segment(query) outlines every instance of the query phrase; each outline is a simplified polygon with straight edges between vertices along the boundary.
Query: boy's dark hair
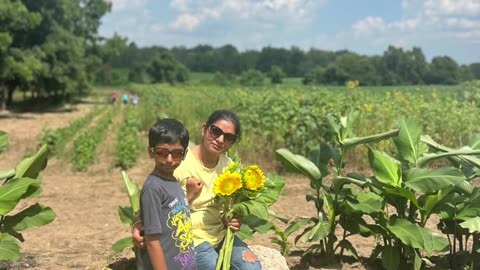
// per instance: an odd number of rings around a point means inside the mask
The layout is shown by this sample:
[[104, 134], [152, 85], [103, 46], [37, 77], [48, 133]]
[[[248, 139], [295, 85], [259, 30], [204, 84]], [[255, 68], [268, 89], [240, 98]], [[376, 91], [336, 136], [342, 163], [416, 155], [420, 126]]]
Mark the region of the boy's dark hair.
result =
[[205, 125], [208, 127], [218, 121], [221, 120], [229, 121], [233, 123], [235, 127], [236, 142], [240, 141], [241, 137], [241, 125], [240, 121], [238, 117], [234, 112], [227, 110], [219, 110], [215, 111], [209, 116]]
[[159, 144], [169, 144], [178, 142], [186, 149], [189, 143], [189, 132], [182, 123], [175, 119], [168, 118], [164, 118], [155, 123], [149, 130], [149, 146], [154, 147]]

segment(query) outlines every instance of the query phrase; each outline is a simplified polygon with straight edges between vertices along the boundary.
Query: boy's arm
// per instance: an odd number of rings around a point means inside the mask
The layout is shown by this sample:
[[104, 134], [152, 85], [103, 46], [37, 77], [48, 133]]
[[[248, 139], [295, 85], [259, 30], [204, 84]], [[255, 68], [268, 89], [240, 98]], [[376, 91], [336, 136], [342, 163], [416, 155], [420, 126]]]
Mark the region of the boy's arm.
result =
[[203, 180], [191, 177], [189, 177], [186, 181], [186, 197], [188, 201], [189, 205], [191, 205], [193, 200], [201, 191], [204, 185], [204, 184]]
[[145, 236], [146, 244], [147, 251], [154, 270], [168, 270], [168, 267], [166, 262], [165, 257], [160, 241], [160, 234], [155, 234], [151, 235], [147, 235]]

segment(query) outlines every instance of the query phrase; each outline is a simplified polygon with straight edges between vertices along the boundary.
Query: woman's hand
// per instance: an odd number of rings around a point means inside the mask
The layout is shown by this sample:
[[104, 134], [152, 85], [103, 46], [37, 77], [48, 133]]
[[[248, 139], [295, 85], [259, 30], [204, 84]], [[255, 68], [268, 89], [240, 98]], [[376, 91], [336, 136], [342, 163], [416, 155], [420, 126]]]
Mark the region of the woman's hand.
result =
[[132, 238], [135, 246], [139, 247], [140, 248], [145, 248], [145, 240], [143, 236], [143, 223], [139, 222], [137, 222], [132, 229]]
[[222, 221], [226, 227], [230, 228], [231, 230], [236, 231], [240, 230], [241, 224], [241, 222], [240, 217], [236, 216], [229, 220], [228, 219], [227, 215], [222, 215]]
[[233, 217], [228, 223], [228, 227], [234, 231], [236, 231], [240, 230], [241, 224], [240, 218], [238, 217]]

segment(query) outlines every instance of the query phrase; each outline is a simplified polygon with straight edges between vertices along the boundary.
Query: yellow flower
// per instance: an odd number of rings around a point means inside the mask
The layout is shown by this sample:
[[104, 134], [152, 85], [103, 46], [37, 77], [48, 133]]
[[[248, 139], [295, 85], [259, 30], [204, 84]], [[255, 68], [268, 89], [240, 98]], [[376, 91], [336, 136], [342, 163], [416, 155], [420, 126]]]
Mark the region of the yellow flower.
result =
[[263, 187], [265, 184], [265, 178], [263, 173], [257, 165], [252, 165], [247, 168], [244, 174], [244, 178], [245, 184], [247, 189], [252, 190], [256, 190]]
[[234, 168], [238, 167], [236, 166], [238, 165], [234, 162], [231, 162], [228, 166], [226, 170], [227, 171], [234, 171]]
[[242, 187], [241, 175], [240, 174], [235, 172], [233, 173], [228, 170], [219, 176], [218, 176], [214, 183], [214, 185], [213, 192], [217, 195], [229, 196], [233, 194], [235, 192]]

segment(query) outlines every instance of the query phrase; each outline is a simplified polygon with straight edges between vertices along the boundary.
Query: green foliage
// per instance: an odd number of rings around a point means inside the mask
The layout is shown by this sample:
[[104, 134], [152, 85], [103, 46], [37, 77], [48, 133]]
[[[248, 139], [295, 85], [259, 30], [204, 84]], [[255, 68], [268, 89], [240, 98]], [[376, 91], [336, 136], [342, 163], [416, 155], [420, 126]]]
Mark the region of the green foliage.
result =
[[276, 66], [272, 66], [271, 70], [269, 75], [271, 79], [271, 83], [274, 84], [281, 84], [285, 75], [283, 71], [280, 67]]
[[152, 79], [154, 83], [160, 83], [164, 82], [168, 83], [172, 85], [178, 82], [186, 82], [188, 79], [188, 69], [183, 65], [176, 60], [173, 55], [168, 52], [161, 52], [156, 56], [152, 59], [147, 69], [147, 73], [149, 74]]
[[249, 69], [249, 70], [243, 72], [240, 76], [240, 77], [239, 81], [241, 85], [246, 86], [263, 86], [265, 77], [264, 77], [263, 73], [257, 70], [253, 69]]
[[50, 154], [55, 155], [59, 157], [64, 157], [65, 151], [65, 146], [73, 137], [75, 135], [92, 121], [94, 117], [103, 112], [107, 107], [98, 107], [91, 111], [85, 116], [81, 118], [77, 119], [69, 125], [65, 127], [54, 130], [48, 127], [43, 129], [37, 140], [39, 144], [44, 144], [48, 145], [50, 150]]
[[[121, 171], [121, 175], [124, 182], [125, 186], [130, 202], [130, 206], [124, 207], [119, 206], [118, 212], [120, 219], [122, 223], [127, 224], [131, 227], [133, 227], [140, 210], [140, 194], [141, 190], [138, 184], [130, 179], [125, 171]], [[136, 247], [133, 243], [132, 237], [131, 236], [118, 240], [111, 248], [116, 252], [122, 252], [126, 248], [131, 248], [135, 255], [137, 257]]]
[[9, 137], [7, 133], [0, 130], [0, 153], [1, 153], [6, 149], [8, 145]]
[[93, 129], [85, 131], [84, 133], [80, 134], [74, 142], [72, 161], [73, 169], [79, 171], [83, 171], [87, 170], [88, 166], [94, 163], [96, 158], [96, 150], [98, 144], [102, 141], [107, 130], [115, 115], [118, 111], [118, 107], [115, 107], [100, 118], [98, 122]]
[[[0, 188], [0, 260], [15, 260], [20, 258], [20, 247], [17, 241], [25, 241], [21, 232], [33, 227], [40, 227], [50, 223], [57, 217], [52, 209], [44, 206], [38, 203], [31, 204], [20, 211], [15, 211], [16, 207], [22, 202], [36, 198], [41, 192], [41, 180], [38, 173], [46, 167], [48, 156], [48, 149], [47, 145], [42, 145], [34, 155], [19, 162], [14, 169], [0, 173], [0, 179], [3, 183]], [[6, 145], [7, 136], [0, 136], [0, 145]]]
[[[475, 223], [472, 219], [480, 214], [480, 194], [477, 188], [466, 188], [471, 176], [465, 175], [460, 168], [467, 165], [479, 169], [480, 165], [475, 157], [468, 155], [479, 155], [479, 151], [465, 150], [451, 150], [428, 139], [422, 139], [421, 132], [414, 121], [402, 118], [398, 130], [365, 137], [355, 137], [351, 131], [355, 121], [350, 119], [356, 114], [351, 114], [347, 117], [329, 118], [329, 131], [333, 144], [325, 143], [310, 152], [308, 159], [284, 149], [277, 149], [277, 159], [282, 162], [287, 170], [308, 176], [314, 195], [307, 195], [306, 199], [315, 203], [318, 212], [306, 222], [302, 219], [292, 222], [290, 226], [300, 230], [300, 223], [307, 226], [295, 241], [304, 238], [305, 243], [320, 241], [319, 245], [310, 246], [306, 253], [318, 251], [331, 255], [339, 248], [342, 256], [345, 249], [351, 254], [356, 254], [354, 247], [348, 242], [348, 236], [358, 234], [365, 236], [375, 235], [383, 239], [383, 243], [378, 242], [371, 256], [381, 255], [383, 267], [387, 269], [421, 269], [423, 252], [429, 256], [436, 252], [444, 252], [451, 247], [447, 239], [434, 233], [425, 226], [432, 214], [440, 214], [443, 231], [454, 234], [454, 240], [466, 232], [453, 229], [462, 219], [471, 221], [463, 225], [475, 231]], [[345, 154], [356, 146], [364, 144], [370, 145], [393, 137], [397, 147], [396, 158], [368, 146], [368, 159], [374, 176], [366, 176], [359, 173], [345, 174]], [[450, 166], [427, 168], [415, 167], [419, 164], [428, 165], [427, 161], [417, 162], [426, 156], [435, 156], [439, 158], [448, 158], [455, 167]], [[336, 172], [331, 185], [327, 187], [322, 180], [332, 171]], [[432, 149], [443, 150], [449, 154], [428, 153], [427, 143]], [[344, 231], [340, 242], [335, 233], [339, 225]], [[475, 263], [476, 251], [471, 251], [471, 266]], [[367, 223], [362, 216], [369, 216], [374, 224]], [[457, 250], [450, 250], [453, 255]], [[436, 159], [428, 158], [429, 162]]]
[[116, 150], [116, 162], [122, 169], [126, 169], [130, 167], [134, 164], [142, 150], [144, 149], [142, 142], [139, 138], [140, 136], [141, 124], [139, 120], [138, 114], [138, 110], [132, 107], [128, 107], [124, 109], [123, 120], [121, 124], [117, 142]]
[[[17, 1], [7, 0], [2, 2], [0, 9], [0, 49], [0, 88], [9, 90], [5, 93], [7, 107], [13, 105], [13, 95], [15, 91], [29, 89], [38, 96], [54, 96], [59, 99], [70, 101], [74, 98], [86, 94], [97, 70], [101, 67], [102, 57], [98, 44], [100, 38], [97, 33], [101, 17], [111, 9], [111, 3], [102, 0], [78, 1], [59, 0], [49, 1]], [[110, 46], [108, 50], [114, 50]]]

